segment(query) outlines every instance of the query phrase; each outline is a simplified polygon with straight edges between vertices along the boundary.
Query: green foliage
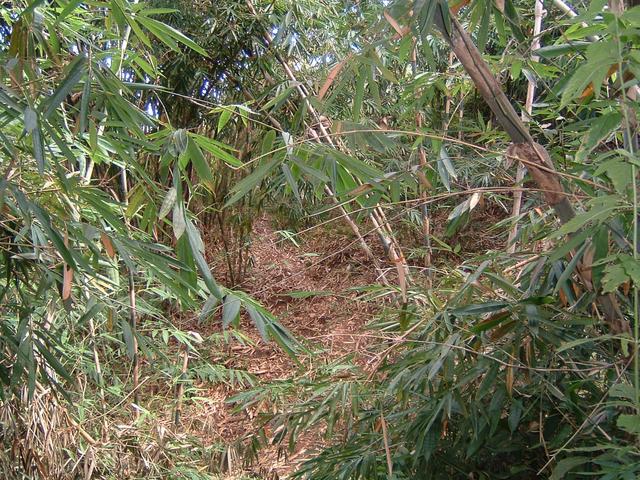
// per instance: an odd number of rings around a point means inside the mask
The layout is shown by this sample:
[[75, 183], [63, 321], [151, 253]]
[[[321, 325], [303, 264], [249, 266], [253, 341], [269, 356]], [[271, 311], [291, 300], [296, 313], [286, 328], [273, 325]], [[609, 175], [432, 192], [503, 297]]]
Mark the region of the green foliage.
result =
[[[20, 466], [0, 461], [5, 477], [46, 477], [30, 459], [36, 452], [56, 475], [76, 475], [81, 461], [103, 478], [207, 478], [238, 454], [251, 460], [260, 439], [294, 450], [305, 430], [323, 434], [327, 447], [301, 465], [297, 476], [312, 478], [636, 478], [640, 473], [638, 438], [640, 387], [638, 301], [637, 104], [627, 93], [637, 90], [640, 6], [616, 15], [596, 1], [568, 20], [549, 5], [537, 61], [530, 57], [531, 4], [473, 0], [457, 15], [514, 103], [524, 101], [529, 80], [539, 87], [529, 128], [562, 173], [562, 183], [577, 214], [562, 226], [526, 176], [523, 214], [507, 219], [513, 180], [503, 156], [507, 139], [465, 72], [435, 32], [451, 32], [452, 18], [445, 2], [256, 1], [192, 2], [114, 2], [11, 2], [0, 11], [0, 295], [3, 320], [0, 326], [0, 394], [7, 425], [2, 461], [14, 439], [22, 439]], [[314, 365], [314, 372], [263, 384], [244, 370], [209, 362], [233, 339], [247, 341], [238, 330], [246, 318], [264, 341], [274, 340], [300, 367], [311, 352], [241, 288], [249, 266], [253, 222], [268, 208], [286, 218], [280, 235], [296, 244], [292, 224], [332, 218], [336, 201], [368, 230], [367, 214], [379, 208], [416, 239], [408, 245], [423, 260], [432, 252], [443, 253], [435, 265], [412, 264], [410, 286], [372, 285], [362, 296], [375, 304], [402, 294], [402, 306], [389, 301], [374, 324], [373, 360], [365, 368], [352, 357]], [[161, 413], [169, 404], [178, 418], [183, 399], [198, 402], [200, 382], [235, 390], [230, 402], [241, 408], [270, 405], [259, 436], [251, 430], [245, 450], [167, 432]], [[518, 255], [503, 254], [499, 243], [475, 256], [464, 250], [488, 203], [503, 215], [489, 219], [500, 242], [516, 220], [521, 224]], [[170, 319], [178, 311], [196, 313], [198, 326], [219, 323], [223, 333], [205, 337], [176, 327]], [[79, 438], [49, 436], [43, 456], [25, 433], [65, 430], [80, 431]], [[143, 397], [145, 381], [167, 386], [172, 395]], [[604, 320], [603, 297], [614, 307], [622, 329]], [[111, 427], [132, 416], [131, 426], [115, 436]], [[290, 296], [301, 299], [325, 293], [302, 290]], [[212, 271], [213, 264], [227, 271], [222, 282]], [[432, 214], [443, 221], [429, 231]], [[148, 380], [136, 377], [142, 367]]]

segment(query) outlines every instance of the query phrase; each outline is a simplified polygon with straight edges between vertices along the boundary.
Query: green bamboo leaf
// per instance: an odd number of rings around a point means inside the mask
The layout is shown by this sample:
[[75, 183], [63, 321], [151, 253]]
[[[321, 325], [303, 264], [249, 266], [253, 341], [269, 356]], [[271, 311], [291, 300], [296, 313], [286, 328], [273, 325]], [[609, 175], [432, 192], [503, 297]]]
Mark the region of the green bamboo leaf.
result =
[[186, 152], [193, 165], [200, 180], [211, 187], [215, 181], [209, 165], [202, 152], [193, 138], [189, 138], [188, 141]]
[[[75, 381], [68, 371], [62, 364], [57, 357], [61, 355], [57, 351], [58, 356], [55, 355], [47, 348], [45, 346], [40, 340], [34, 339], [34, 343], [37, 349], [43, 356], [46, 360], [49, 366], [50, 366], [54, 369], [56, 373], [69, 382]], [[36, 334], [40, 334], [37, 331]]]
[[480, 304], [472, 304], [452, 310], [450, 313], [459, 316], [474, 315], [480, 315], [486, 313], [500, 311], [510, 306], [507, 302], [494, 301], [492, 302], [487, 302]]
[[226, 163], [232, 167], [240, 167], [244, 164], [224, 149], [229, 149], [232, 148], [222, 143], [198, 134], [190, 133], [190, 137], [196, 142], [198, 146], [209, 153], [216, 158]]
[[[301, 347], [295, 340], [289, 331], [284, 328], [283, 326], [276, 322], [270, 321], [270, 334], [273, 339], [297, 365], [302, 366], [301, 362], [297, 359], [296, 351], [301, 349]], [[302, 349], [308, 353], [308, 350]]]
[[365, 88], [365, 84], [367, 79], [365, 74], [362, 70], [362, 68], [360, 68], [357, 75], [356, 86], [352, 109], [352, 117], [354, 122], [359, 122], [360, 120], [364, 96]]
[[615, 336], [609, 335], [601, 335], [596, 338], [582, 338], [562, 343], [556, 350], [557, 353], [561, 353], [579, 346], [599, 342], [607, 342], [616, 337]]
[[183, 217], [185, 225], [185, 229], [193, 257], [197, 267], [201, 274], [208, 289], [211, 294], [220, 299], [222, 298], [222, 292], [214, 279], [208, 264], [205, 259], [202, 252], [203, 248], [203, 243], [198, 231], [192, 223], [183, 212]]
[[50, 98], [43, 105], [43, 110], [42, 115], [44, 120], [48, 119], [71, 92], [73, 89], [87, 72], [86, 66], [87, 64], [87, 60], [84, 54], [79, 54], [68, 68], [68, 73], [58, 88]]
[[166, 194], [160, 209], [158, 216], [159, 219], [163, 219], [170, 212], [174, 205], [176, 201], [177, 195], [177, 191], [175, 187], [171, 187]]
[[133, 31], [138, 39], [145, 45], [150, 48], [152, 48], [152, 44], [149, 38], [146, 34], [142, 29], [139, 24], [135, 19], [131, 17], [127, 17], [127, 21]]
[[614, 131], [618, 128], [622, 119], [622, 114], [619, 112], [612, 112], [599, 117], [596, 121], [592, 122], [588, 132], [585, 136], [578, 152], [576, 155], [576, 161], [583, 162], [587, 156], [599, 143], [610, 135]]
[[563, 55], [571, 53], [572, 54], [581, 52], [585, 51], [587, 47], [592, 43], [590, 42], [573, 42], [569, 43], [551, 45], [547, 46], [537, 49], [534, 53], [539, 56], [545, 58], [552, 58]]
[[603, 162], [602, 161], [594, 173], [594, 175], [600, 175], [605, 172], [613, 184], [615, 189], [619, 194], [624, 195], [627, 188], [633, 180], [632, 169], [632, 164], [623, 158], [614, 158]]
[[206, 51], [192, 40], [177, 30], [172, 27], [157, 20], [141, 15], [138, 16], [138, 21], [158, 38], [170, 47], [175, 50], [176, 41], [190, 48], [205, 57], [209, 57]]
[[628, 433], [636, 436], [640, 435], [640, 415], [634, 414], [621, 414], [617, 420], [617, 427], [623, 430]]
[[55, 22], [56, 24], [62, 21], [68, 16], [74, 12], [74, 10], [85, 0], [70, 0], [63, 9], [61, 13], [57, 17]]
[[596, 223], [610, 217], [619, 207], [606, 204], [601, 204], [593, 207], [587, 212], [577, 215], [562, 226], [557, 231], [557, 237], [578, 231], [586, 225], [592, 223]]
[[44, 0], [33, 0], [21, 13], [20, 15], [21, 17], [34, 12], [38, 7], [44, 3]]
[[126, 319], [121, 319], [120, 323], [127, 352], [130, 359], [134, 358], [136, 354], [135, 341], [135, 333], [129, 323]]
[[275, 130], [270, 130], [264, 135], [261, 147], [261, 156], [265, 156], [272, 152], [274, 143], [276, 138], [277, 134]]
[[588, 242], [585, 242], [576, 253], [571, 260], [567, 265], [558, 279], [555, 286], [554, 290], [554, 294], [557, 294], [561, 288], [565, 287], [567, 288], [571, 287], [566, 283], [574, 272], [586, 249], [589, 244]]
[[84, 84], [82, 95], [80, 108], [79, 129], [79, 133], [83, 133], [87, 130], [88, 120], [89, 105], [91, 94], [91, 79], [89, 75]]
[[222, 111], [219, 117], [217, 127], [217, 131], [219, 134], [222, 130], [224, 128], [231, 118], [233, 113], [233, 109], [228, 107], [227, 107], [222, 110]]
[[587, 457], [578, 456], [576, 457], [570, 457], [560, 460], [557, 464], [553, 470], [551, 476], [548, 478], [551, 480], [559, 480], [563, 479], [568, 472], [579, 466], [590, 462], [592, 460]]
[[29, 107], [24, 110], [24, 128], [26, 133], [30, 133], [34, 131], [38, 126], [38, 117], [36, 112], [31, 108]]
[[296, 199], [301, 206], [302, 204], [302, 199], [300, 195], [297, 183], [291, 171], [291, 170], [287, 164], [283, 163], [281, 166], [286, 180], [290, 187]]
[[222, 320], [223, 328], [227, 328], [229, 325], [235, 321], [239, 314], [241, 305], [241, 300], [236, 296], [230, 293], [228, 293], [225, 297], [223, 305], [223, 309]]
[[186, 229], [185, 216], [183, 208], [180, 202], [176, 203], [174, 201], [172, 220], [173, 229], [176, 240], [180, 239]]
[[60, 234], [54, 228], [51, 223], [51, 220], [48, 214], [41, 208], [38, 205], [31, 203], [30, 208], [40, 223], [46, 234], [49, 241], [51, 241], [58, 252], [71, 269], [77, 270], [76, 262], [72, 254], [66, 246], [64, 241]]
[[215, 295], [210, 295], [203, 306], [202, 310], [198, 318], [198, 323], [200, 323], [207, 319], [214, 313], [219, 302], [219, 300]]
[[251, 319], [253, 323], [256, 327], [260, 334], [263, 340], [266, 342], [270, 340], [270, 338], [265, 320], [265, 317], [258, 309], [251, 305], [245, 305], [245, 308]]
[[266, 178], [277, 165], [280, 160], [279, 158], [275, 158], [265, 163], [264, 163], [257, 168], [249, 175], [235, 185], [232, 191], [232, 195], [225, 204], [225, 208], [237, 202], [254, 188], [266, 179]]
[[46, 162], [45, 158], [44, 147], [44, 142], [42, 137], [42, 133], [39, 127], [38, 127], [32, 131], [32, 141], [34, 156], [36, 160], [39, 174], [43, 175]]

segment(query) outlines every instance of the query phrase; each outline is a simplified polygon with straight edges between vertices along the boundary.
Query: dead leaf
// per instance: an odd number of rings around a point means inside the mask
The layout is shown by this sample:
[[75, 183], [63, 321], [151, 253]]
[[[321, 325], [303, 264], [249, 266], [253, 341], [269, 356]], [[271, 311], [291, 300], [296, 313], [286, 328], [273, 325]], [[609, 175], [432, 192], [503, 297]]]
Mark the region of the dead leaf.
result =
[[62, 296], [62, 300], [66, 300], [70, 298], [73, 278], [73, 269], [68, 268], [67, 264], [65, 262], [63, 269], [63, 281]]
[[348, 60], [349, 61], [352, 57], [354, 55], [350, 54], [330, 70], [328, 75], [317, 96], [321, 100], [327, 92], [337, 76]]
[[115, 251], [112, 243], [111, 240], [107, 234], [101, 231], [100, 235], [103, 245], [107, 254], [111, 259], [115, 258]]
[[[460, 10], [464, 7], [470, 3], [470, 0], [463, 0], [459, 2], [450, 7], [450, 11], [455, 15], [457, 15]], [[504, 8], [504, 0], [502, 0], [503, 2], [503, 10]]]
[[[73, 270], [69, 268], [65, 261], [63, 265], [63, 275], [62, 298], [63, 301], [69, 299], [71, 295], [71, 291], [73, 278]], [[65, 246], [68, 247], [68, 232], [65, 232], [64, 243]]]
[[410, 27], [401, 27], [395, 19], [385, 10], [384, 15], [385, 18], [396, 32], [394, 39], [398, 39], [403, 37], [410, 32]]

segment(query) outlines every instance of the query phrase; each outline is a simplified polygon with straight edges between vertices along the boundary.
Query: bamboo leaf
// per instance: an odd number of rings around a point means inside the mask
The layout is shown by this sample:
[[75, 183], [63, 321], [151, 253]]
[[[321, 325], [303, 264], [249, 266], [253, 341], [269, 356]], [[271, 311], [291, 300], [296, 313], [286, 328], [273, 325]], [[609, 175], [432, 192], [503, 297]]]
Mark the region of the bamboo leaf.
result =
[[598, 118], [592, 125], [584, 139], [576, 156], [576, 161], [583, 162], [588, 154], [604, 139], [609, 136], [612, 132], [618, 128], [622, 119], [622, 114], [619, 112], [612, 112]]
[[233, 111], [231, 108], [228, 107], [223, 109], [219, 117], [217, 127], [217, 131], [219, 134], [232, 117]]
[[225, 207], [232, 205], [238, 201], [262, 182], [266, 179], [266, 178], [278, 164], [280, 160], [279, 158], [274, 158], [269, 161], [261, 165], [257, 168], [249, 175], [236, 184], [232, 190], [232, 194], [225, 204]]
[[194, 139], [198, 146], [206, 151], [218, 159], [226, 163], [232, 167], [241, 167], [243, 163], [224, 149], [226, 148], [231, 148], [223, 144], [214, 140], [201, 135], [191, 133], [190, 135], [192, 139]]
[[235, 321], [239, 314], [241, 305], [241, 300], [233, 294], [229, 293], [225, 297], [223, 305], [223, 311], [222, 318], [223, 328], [227, 328], [229, 325]]
[[141, 15], [137, 17], [139, 22], [157, 37], [171, 48], [177, 50], [175, 42], [181, 43], [205, 57], [209, 56], [206, 51], [192, 40], [177, 30], [170, 26], [154, 19]]
[[189, 138], [186, 152], [190, 159], [201, 181], [207, 185], [213, 186], [214, 178], [209, 165], [202, 152], [193, 138]]
[[179, 240], [183, 234], [186, 228], [185, 218], [183, 209], [180, 203], [175, 203], [174, 201], [172, 220], [173, 229], [176, 240]]
[[216, 308], [220, 300], [215, 296], [211, 294], [203, 306], [201, 313], [199, 314], [198, 321], [200, 323], [207, 319], [208, 317], [212, 315]]
[[174, 206], [177, 196], [177, 191], [175, 187], [171, 187], [167, 192], [164, 199], [158, 214], [158, 218], [162, 219], [168, 215], [168, 214]]
[[42, 115], [44, 120], [48, 119], [71, 92], [87, 72], [86, 68], [87, 60], [84, 54], [80, 54], [72, 63], [69, 67], [67, 75], [61, 83], [59, 87], [43, 106], [43, 110]]
[[201, 274], [208, 289], [209, 293], [220, 299], [222, 298], [222, 292], [214, 279], [208, 264], [205, 259], [202, 252], [203, 248], [203, 243], [198, 231], [189, 219], [182, 213], [182, 217], [185, 225], [185, 229], [193, 257], [196, 265]]

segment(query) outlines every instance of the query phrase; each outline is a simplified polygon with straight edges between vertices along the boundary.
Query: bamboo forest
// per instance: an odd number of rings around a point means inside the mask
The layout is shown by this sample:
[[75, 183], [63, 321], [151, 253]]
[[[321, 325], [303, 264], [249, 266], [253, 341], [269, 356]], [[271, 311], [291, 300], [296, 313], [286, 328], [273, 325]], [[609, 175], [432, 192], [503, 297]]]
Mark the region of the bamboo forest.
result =
[[0, 478], [10, 480], [171, 479], [204, 480], [639, 479], [640, 465], [640, 0], [0, 0]]

